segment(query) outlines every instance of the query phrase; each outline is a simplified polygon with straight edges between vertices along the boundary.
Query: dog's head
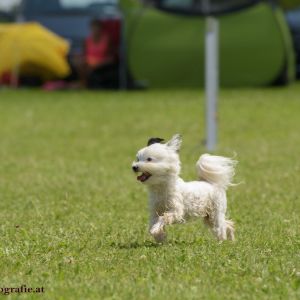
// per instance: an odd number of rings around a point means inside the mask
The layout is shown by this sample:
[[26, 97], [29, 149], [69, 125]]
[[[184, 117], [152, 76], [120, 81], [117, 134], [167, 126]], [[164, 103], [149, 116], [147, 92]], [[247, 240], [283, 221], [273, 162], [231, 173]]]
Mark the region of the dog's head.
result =
[[176, 134], [169, 141], [165, 143], [160, 143], [165, 140], [158, 138], [153, 138], [149, 139], [147, 146], [138, 151], [136, 159], [132, 164], [132, 168], [135, 173], [141, 173], [137, 178], [140, 182], [151, 185], [161, 184], [167, 182], [171, 178], [177, 177], [180, 172], [180, 162], [178, 153], [181, 145], [182, 140], [180, 135]]

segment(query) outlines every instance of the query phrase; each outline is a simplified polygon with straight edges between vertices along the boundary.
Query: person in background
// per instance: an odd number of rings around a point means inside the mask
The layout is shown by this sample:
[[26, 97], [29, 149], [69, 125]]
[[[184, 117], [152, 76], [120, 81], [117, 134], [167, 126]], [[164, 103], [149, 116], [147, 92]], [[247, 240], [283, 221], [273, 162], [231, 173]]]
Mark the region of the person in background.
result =
[[[93, 20], [90, 24], [90, 33], [85, 42], [85, 48], [84, 52], [85, 56], [86, 71], [85, 76], [86, 80], [84, 85], [89, 88], [104, 88], [115, 89], [119, 88], [120, 82], [119, 73], [120, 69], [119, 52], [119, 46], [112, 42], [112, 35], [103, 30], [101, 21], [97, 20]], [[126, 84], [128, 89], [144, 89], [145, 85], [142, 83], [134, 80], [130, 70], [126, 67]]]
[[85, 44], [85, 58], [88, 69], [93, 70], [104, 65], [108, 64], [113, 63], [114, 51], [116, 50], [112, 49], [112, 44], [109, 36], [102, 29], [101, 22], [98, 20], [93, 20], [90, 25], [91, 31], [90, 36], [86, 39]]
[[100, 20], [92, 20], [90, 24], [90, 34], [86, 39], [84, 43], [82, 55], [75, 56], [71, 64], [83, 87], [90, 87], [92, 84], [95, 88], [95, 77], [97, 77], [97, 84], [101, 87], [102, 84], [105, 84], [103, 80], [111, 69], [115, 69], [115, 66], [117, 63], [115, 58], [117, 49], [113, 49], [111, 41], [109, 35], [102, 30], [102, 25]]
[[[59, 89], [80, 88], [105, 89], [115, 89], [119, 88], [119, 47], [112, 44], [112, 38], [106, 30], [103, 30], [101, 20], [95, 19], [90, 22], [90, 32], [87, 38], [85, 39], [82, 53], [71, 58], [70, 63], [72, 74], [64, 80], [47, 83], [45, 86], [46, 89], [51, 90]], [[134, 81], [129, 71], [127, 69], [127, 87], [130, 89], [140, 89], [145, 87]]]
[[119, 67], [118, 60], [118, 53], [119, 49], [115, 49], [111, 40], [111, 36], [103, 30], [101, 21], [97, 20], [92, 20], [90, 24], [90, 35], [86, 38], [85, 43], [84, 51], [85, 61], [85, 80], [86, 86], [92, 88], [113, 88], [118, 86], [118, 71]]

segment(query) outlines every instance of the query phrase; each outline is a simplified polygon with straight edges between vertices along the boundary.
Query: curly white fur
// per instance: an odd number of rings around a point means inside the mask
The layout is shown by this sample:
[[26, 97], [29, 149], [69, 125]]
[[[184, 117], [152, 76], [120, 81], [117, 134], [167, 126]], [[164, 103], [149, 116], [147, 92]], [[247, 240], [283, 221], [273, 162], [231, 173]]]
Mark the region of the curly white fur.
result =
[[134, 171], [143, 173], [137, 178], [148, 186], [149, 194], [150, 222], [150, 232], [157, 242], [162, 242], [166, 239], [165, 226], [178, 222], [183, 222], [191, 217], [200, 217], [204, 218], [204, 222], [211, 228], [219, 240], [234, 239], [234, 225], [232, 221], [226, 220], [225, 216], [227, 207], [226, 190], [232, 184], [232, 180], [235, 172], [234, 168], [237, 162], [229, 158], [204, 154], [201, 156], [196, 164], [197, 173], [199, 177], [197, 181], [185, 182], [179, 177], [180, 171], [180, 161], [178, 153], [181, 145], [181, 138], [178, 134], [165, 144], [155, 143], [142, 149], [138, 152], [136, 161], [132, 165]]

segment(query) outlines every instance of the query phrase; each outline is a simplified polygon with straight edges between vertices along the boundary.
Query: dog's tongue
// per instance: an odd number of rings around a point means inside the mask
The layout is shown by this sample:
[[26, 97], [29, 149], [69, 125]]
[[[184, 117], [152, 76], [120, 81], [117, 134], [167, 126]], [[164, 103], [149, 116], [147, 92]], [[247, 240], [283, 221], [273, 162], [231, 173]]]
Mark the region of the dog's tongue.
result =
[[144, 173], [143, 173], [137, 177], [137, 181], [138, 180], [142, 182], [144, 182], [148, 177], [148, 175]]

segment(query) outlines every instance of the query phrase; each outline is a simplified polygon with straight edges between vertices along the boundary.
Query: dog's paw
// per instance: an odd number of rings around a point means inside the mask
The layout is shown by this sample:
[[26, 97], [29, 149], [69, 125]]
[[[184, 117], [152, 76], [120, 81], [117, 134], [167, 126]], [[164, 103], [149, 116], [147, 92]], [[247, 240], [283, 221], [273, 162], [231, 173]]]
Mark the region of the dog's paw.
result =
[[162, 227], [161, 225], [157, 223], [158, 224], [154, 224], [150, 230], [150, 234], [153, 235], [159, 235], [162, 231]]
[[151, 227], [150, 232], [151, 235], [158, 235], [162, 233], [163, 231], [163, 222], [158, 222], [156, 223]]
[[155, 235], [153, 235], [154, 238], [157, 243], [164, 243], [166, 240], [167, 235], [166, 234], [164, 231], [161, 231], [159, 234]]

